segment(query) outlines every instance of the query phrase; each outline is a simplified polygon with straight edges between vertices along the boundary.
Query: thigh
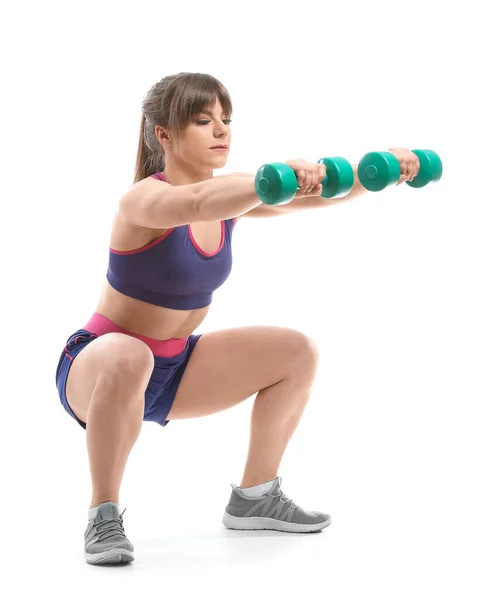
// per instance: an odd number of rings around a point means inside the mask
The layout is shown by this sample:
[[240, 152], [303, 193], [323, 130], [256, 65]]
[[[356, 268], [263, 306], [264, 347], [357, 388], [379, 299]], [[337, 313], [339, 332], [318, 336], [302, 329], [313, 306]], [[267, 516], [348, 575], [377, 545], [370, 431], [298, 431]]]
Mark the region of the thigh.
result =
[[292, 329], [268, 326], [258, 326], [224, 330], [206, 333], [201, 336], [192, 354], [182, 378], [172, 407], [168, 415], [169, 420], [190, 418], [209, 415], [226, 409], [250, 397], [259, 391], [280, 381], [290, 373], [290, 367], [306, 357], [315, 362], [317, 355], [317, 349], [315, 343], [303, 333]]
[[66, 386], [66, 399], [75, 415], [82, 421], [86, 422], [88, 410], [93, 391], [98, 380], [110, 379], [125, 385], [135, 385], [143, 387], [145, 392], [149, 378], [154, 367], [154, 357], [152, 352], [146, 344], [138, 339], [122, 333], [112, 332], [98, 337], [92, 341], [75, 357], [69, 370]]

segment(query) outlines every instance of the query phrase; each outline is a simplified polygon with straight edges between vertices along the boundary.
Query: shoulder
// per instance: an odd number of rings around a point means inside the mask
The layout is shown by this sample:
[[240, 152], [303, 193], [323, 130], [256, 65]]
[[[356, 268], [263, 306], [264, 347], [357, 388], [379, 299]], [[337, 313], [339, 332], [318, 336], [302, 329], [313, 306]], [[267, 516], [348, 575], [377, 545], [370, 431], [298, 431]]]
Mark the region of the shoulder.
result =
[[132, 184], [130, 188], [125, 191], [123, 195], [128, 196], [135, 198], [143, 197], [144, 192], [150, 190], [159, 189], [162, 185], [170, 186], [170, 184], [156, 174], [153, 174], [142, 179]]
[[168, 186], [172, 186], [169, 182], [165, 180], [161, 173], [155, 173], [144, 178], [140, 180], [133, 184], [132, 188], [146, 188], [153, 187], [153, 188], [157, 187], [161, 184]]

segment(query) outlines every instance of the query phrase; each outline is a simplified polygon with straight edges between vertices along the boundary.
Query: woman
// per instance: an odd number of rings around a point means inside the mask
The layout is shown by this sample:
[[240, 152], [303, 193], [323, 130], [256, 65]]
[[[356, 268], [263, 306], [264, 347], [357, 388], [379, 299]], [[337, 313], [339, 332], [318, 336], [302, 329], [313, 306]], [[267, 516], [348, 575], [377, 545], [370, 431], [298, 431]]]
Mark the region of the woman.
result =
[[[85, 539], [86, 561], [92, 564], [133, 561], [133, 546], [125, 535], [119, 504], [119, 491], [127, 459], [145, 419], [164, 426], [171, 420], [199, 417], [222, 411], [256, 394], [251, 417], [251, 440], [241, 484], [233, 488], [222, 522], [232, 529], [273, 529], [292, 532], [318, 531], [332, 523], [329, 514], [306, 512], [283, 494], [278, 471], [282, 456], [308, 401], [318, 359], [317, 347], [307, 336], [295, 330], [268, 326], [239, 328], [193, 335], [208, 313], [213, 291], [222, 285], [231, 271], [231, 237], [238, 218], [276, 216], [300, 209], [333, 205], [340, 201], [320, 198], [325, 167], [299, 159], [287, 162], [297, 175], [300, 189], [292, 202], [283, 206], [264, 205], [254, 191], [254, 174], [236, 174], [214, 177], [212, 172], [225, 166], [231, 143], [231, 99], [226, 89], [216, 78], [205, 74], [182, 73], [166, 77], [152, 87], [143, 101], [141, 129], [134, 184], [120, 199], [113, 223], [107, 276], [98, 305], [88, 323], [69, 338], [58, 362], [56, 381], [63, 408], [85, 429], [92, 483], [92, 496]], [[419, 171], [415, 156], [406, 150], [396, 149], [403, 173], [401, 181], [412, 178]], [[363, 191], [358, 180], [347, 198], [353, 198]]]

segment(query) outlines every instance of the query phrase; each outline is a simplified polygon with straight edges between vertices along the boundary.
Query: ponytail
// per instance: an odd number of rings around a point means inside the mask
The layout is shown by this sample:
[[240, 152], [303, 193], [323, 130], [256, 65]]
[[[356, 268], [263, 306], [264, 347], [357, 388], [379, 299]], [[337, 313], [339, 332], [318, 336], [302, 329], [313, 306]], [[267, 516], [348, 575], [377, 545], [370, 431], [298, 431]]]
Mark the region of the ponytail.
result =
[[158, 148], [151, 149], [146, 137], [149, 132], [146, 131], [147, 125], [146, 120], [146, 116], [142, 113], [140, 128], [139, 141], [135, 169], [134, 184], [143, 179], [155, 173], [162, 171], [165, 167], [164, 160], [164, 156], [160, 145], [153, 132], [154, 140], [153, 145]]

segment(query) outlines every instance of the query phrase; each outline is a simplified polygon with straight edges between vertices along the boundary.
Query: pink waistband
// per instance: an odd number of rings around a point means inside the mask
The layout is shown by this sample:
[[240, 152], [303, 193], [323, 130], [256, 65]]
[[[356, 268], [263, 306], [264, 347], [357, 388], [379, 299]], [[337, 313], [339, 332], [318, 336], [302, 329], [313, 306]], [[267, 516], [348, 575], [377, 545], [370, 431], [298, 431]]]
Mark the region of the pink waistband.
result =
[[181, 353], [186, 347], [188, 338], [172, 338], [164, 340], [159, 340], [131, 332], [119, 326], [99, 313], [94, 313], [88, 322], [83, 328], [84, 329], [99, 336], [112, 332], [117, 332], [126, 334], [136, 338], [142, 341], [148, 345], [154, 355], [162, 357], [174, 357]]

